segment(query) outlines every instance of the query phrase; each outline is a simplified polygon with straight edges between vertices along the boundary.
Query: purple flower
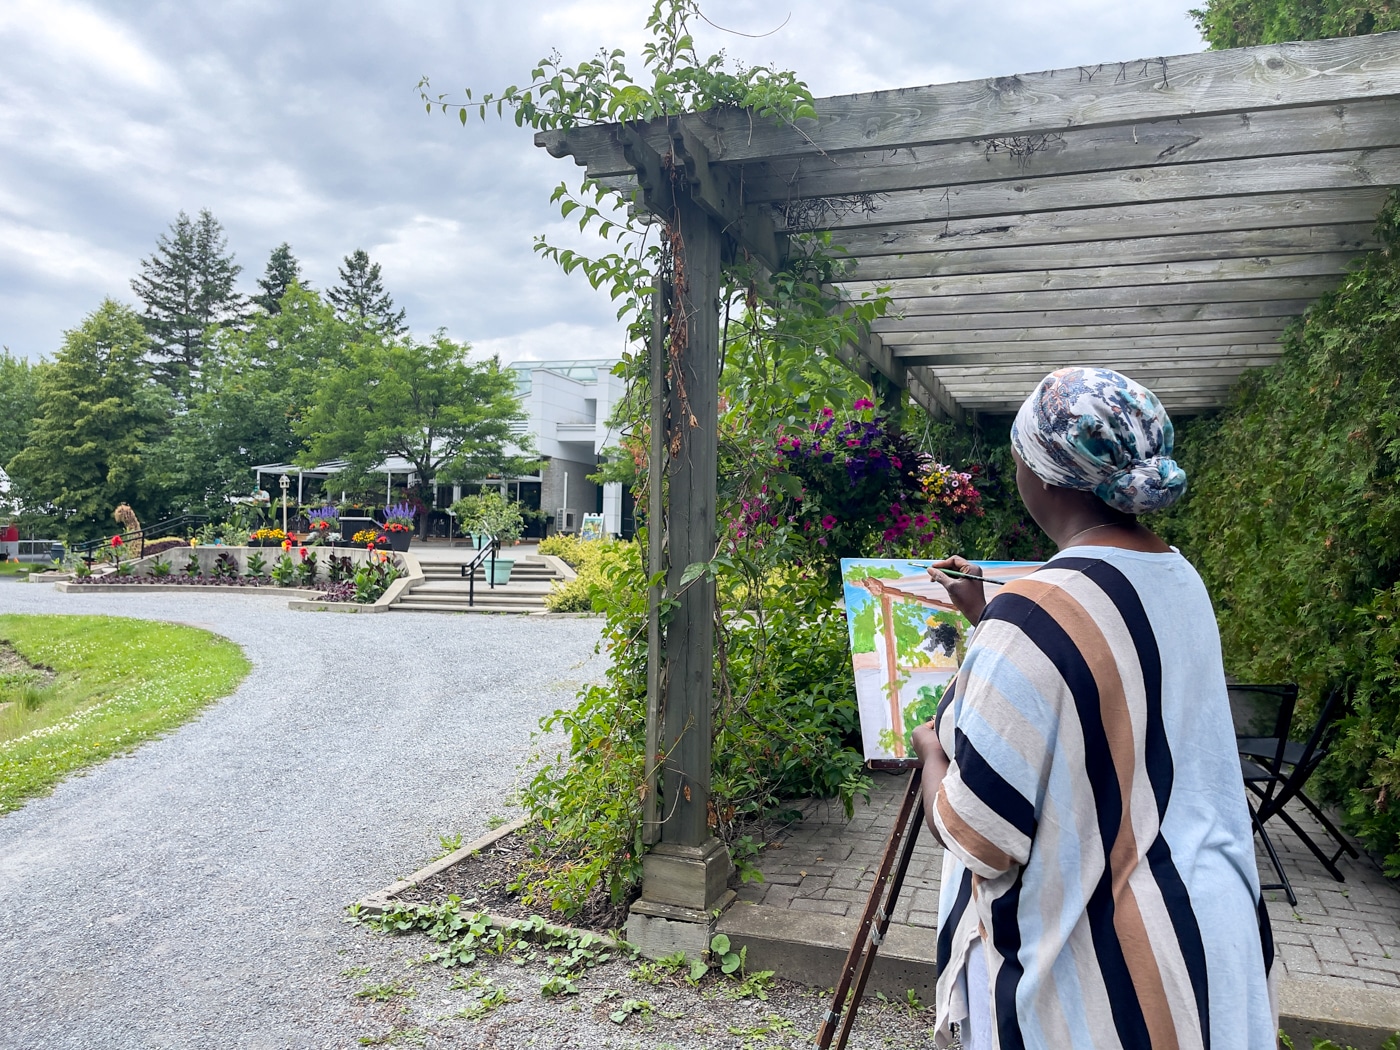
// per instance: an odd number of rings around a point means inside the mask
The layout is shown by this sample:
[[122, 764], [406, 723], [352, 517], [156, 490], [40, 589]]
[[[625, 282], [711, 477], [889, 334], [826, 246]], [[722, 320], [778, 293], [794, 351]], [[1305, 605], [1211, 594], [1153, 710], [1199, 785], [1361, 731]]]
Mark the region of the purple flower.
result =
[[855, 401], [853, 408], [857, 411], [872, 409], [875, 407], [872, 400], [865, 398], [861, 398]]
[[833, 515], [828, 514], [822, 518], [820, 523], [822, 528], [829, 531], [835, 527], [837, 520]]

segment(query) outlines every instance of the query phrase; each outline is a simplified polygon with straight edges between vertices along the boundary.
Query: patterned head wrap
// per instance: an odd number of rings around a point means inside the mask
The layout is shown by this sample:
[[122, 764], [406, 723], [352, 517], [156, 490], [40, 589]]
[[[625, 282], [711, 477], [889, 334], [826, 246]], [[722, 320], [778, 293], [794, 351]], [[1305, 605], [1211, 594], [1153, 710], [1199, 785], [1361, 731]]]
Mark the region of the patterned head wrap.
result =
[[1039, 479], [1053, 485], [1092, 492], [1118, 511], [1136, 515], [1166, 508], [1186, 491], [1186, 474], [1171, 457], [1174, 435], [1172, 423], [1155, 394], [1115, 370], [1074, 367], [1048, 374], [1020, 407], [1011, 430], [1012, 443], [1020, 457]]

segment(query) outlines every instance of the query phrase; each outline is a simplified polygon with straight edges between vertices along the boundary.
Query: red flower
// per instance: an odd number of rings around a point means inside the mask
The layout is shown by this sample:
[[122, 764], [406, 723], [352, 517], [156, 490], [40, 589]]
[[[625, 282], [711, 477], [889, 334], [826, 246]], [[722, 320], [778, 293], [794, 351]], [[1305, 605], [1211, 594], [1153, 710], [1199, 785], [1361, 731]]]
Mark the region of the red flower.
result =
[[299, 554], [302, 560], [306, 559], [308, 555], [308, 551], [306, 547], [300, 547]]
[[118, 534], [113, 536], [111, 540], [111, 546], [116, 547], [124, 546], [124, 541], [121, 535]]

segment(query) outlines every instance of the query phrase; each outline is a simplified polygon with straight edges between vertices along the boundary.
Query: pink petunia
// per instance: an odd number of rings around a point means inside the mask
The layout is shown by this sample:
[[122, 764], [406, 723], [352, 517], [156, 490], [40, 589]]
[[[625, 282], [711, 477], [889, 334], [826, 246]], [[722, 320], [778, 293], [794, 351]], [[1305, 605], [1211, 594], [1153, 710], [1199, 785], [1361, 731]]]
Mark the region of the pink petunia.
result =
[[857, 411], [873, 409], [875, 407], [872, 400], [865, 398], [861, 398], [855, 401], [853, 408]]
[[829, 531], [835, 527], [837, 520], [833, 515], [828, 514], [821, 519], [821, 527]]

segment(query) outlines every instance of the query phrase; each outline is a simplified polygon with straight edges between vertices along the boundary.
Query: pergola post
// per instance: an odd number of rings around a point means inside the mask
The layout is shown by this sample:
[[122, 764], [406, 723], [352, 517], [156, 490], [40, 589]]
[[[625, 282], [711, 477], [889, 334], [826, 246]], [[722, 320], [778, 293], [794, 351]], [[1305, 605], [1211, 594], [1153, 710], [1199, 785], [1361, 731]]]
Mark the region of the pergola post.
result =
[[670, 448], [667, 528], [669, 555], [668, 592], [680, 600], [667, 629], [661, 745], [667, 756], [662, 770], [662, 841], [645, 856], [642, 896], [630, 909], [626, 936], [646, 954], [660, 957], [680, 950], [694, 955], [708, 948], [713, 915], [735, 897], [727, 885], [731, 866], [726, 847], [711, 834], [709, 822], [714, 605], [714, 584], [703, 576], [682, 589], [680, 581], [688, 564], [711, 561], [715, 553], [716, 519], [719, 326], [718, 313], [722, 233], [716, 221], [681, 191], [673, 214], [682, 247], [677, 250], [672, 325], [684, 325], [684, 347], [670, 358], [671, 380], [669, 387]]

